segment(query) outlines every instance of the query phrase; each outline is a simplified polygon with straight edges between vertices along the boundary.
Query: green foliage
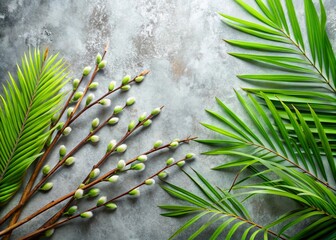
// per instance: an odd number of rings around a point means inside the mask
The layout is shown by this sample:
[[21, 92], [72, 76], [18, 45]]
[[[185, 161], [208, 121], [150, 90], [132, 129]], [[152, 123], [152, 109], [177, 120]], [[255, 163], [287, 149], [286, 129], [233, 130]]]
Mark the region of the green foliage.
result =
[[[236, 190], [246, 190], [238, 194], [232, 194], [225, 190], [217, 189], [210, 184], [203, 176], [196, 172], [196, 177], [188, 176], [202, 194], [196, 194], [169, 183], [162, 188], [171, 195], [187, 203], [182, 205], [162, 205], [159, 207], [167, 211], [161, 215], [169, 217], [179, 217], [195, 215], [188, 220], [171, 236], [171, 240], [176, 237], [184, 231], [192, 227], [196, 230], [190, 235], [188, 239], [194, 239], [206, 230], [211, 231], [211, 235], [208, 239], [226, 239], [262, 239], [267, 239], [271, 236], [281, 239], [329, 239], [335, 238], [336, 226], [336, 196], [329, 188], [315, 181], [307, 175], [292, 168], [284, 166], [278, 163], [266, 161], [260, 158], [255, 157], [249, 160], [263, 165], [264, 181], [257, 184], [244, 184], [246, 180], [242, 181], [233, 188]], [[295, 200], [301, 204], [298, 208], [287, 212], [269, 224], [262, 226], [252, 220], [244, 206], [244, 201], [240, 201], [238, 197], [247, 195], [246, 200], [257, 194], [274, 195], [280, 197], [284, 197]], [[312, 220], [312, 224], [302, 229], [297, 225], [308, 220]], [[289, 237], [286, 231], [295, 229], [295, 234]], [[259, 178], [260, 173], [250, 175], [251, 178]], [[273, 230], [275, 227], [278, 231]]]
[[[304, 6], [306, 22], [306, 38], [305, 38], [292, 0], [280, 1], [281, 0], [256, 1], [256, 5], [261, 9], [257, 10], [242, 0], [235, 0], [255, 21], [248, 21], [220, 13], [224, 22], [231, 27], [245, 34], [255, 37], [256, 41], [226, 40], [231, 45], [244, 49], [252, 50], [251, 52], [237, 53], [238, 52], [228, 53], [233, 56], [260, 66], [277, 69], [278, 73], [266, 74], [247, 74], [237, 75], [241, 79], [263, 87], [245, 88], [246, 91], [261, 97], [260, 92], [267, 96], [273, 102], [281, 117], [289, 121], [288, 117], [280, 102], [286, 103], [291, 109], [293, 105], [301, 112], [302, 116], [312, 130], [320, 147], [318, 132], [314, 127], [315, 123], [310, 114], [310, 106], [314, 109], [324, 127], [325, 132], [334, 143], [336, 138], [336, 133], [334, 129], [336, 108], [336, 58], [326, 31], [326, 12], [321, 0], [319, 14], [311, 0], [304, 0]], [[336, 146], [333, 142], [330, 147], [335, 152]], [[294, 132], [289, 123], [286, 127]]]
[[[236, 92], [237, 97], [247, 116], [239, 116], [220, 100], [216, 99], [222, 112], [206, 110], [210, 116], [218, 121], [216, 125], [201, 123], [216, 134], [217, 138], [213, 139], [198, 140], [198, 142], [209, 145], [213, 149], [203, 154], [212, 155], [229, 155], [233, 159], [214, 168], [215, 170], [238, 169], [237, 175], [228, 190], [212, 191], [216, 188], [196, 172], [198, 180], [189, 176], [203, 194], [202, 196], [170, 184], [163, 187], [168, 193], [189, 204], [173, 206], [160, 206], [167, 211], [164, 216], [176, 216], [197, 215], [186, 222], [172, 237], [176, 236], [191, 226], [199, 223], [201, 218], [206, 223], [199, 227], [194, 227], [190, 240], [206, 229], [213, 232], [211, 239], [220, 238], [225, 235], [227, 240], [233, 236], [237, 239], [267, 239], [272, 236], [278, 239], [336, 239], [336, 161], [336, 133], [335, 129], [336, 97], [336, 65], [335, 56], [326, 32], [326, 12], [320, 0], [320, 15], [311, 0], [304, 0], [307, 34], [305, 38], [292, 0], [256, 0], [257, 9], [247, 4], [242, 0], [235, 0], [255, 21], [249, 21], [220, 13], [225, 23], [241, 32], [256, 38], [256, 41], [226, 40], [230, 44], [246, 50], [242, 53], [230, 53], [231, 55], [262, 67], [273, 68], [273, 74], [244, 74], [237, 77], [263, 87], [245, 88], [247, 98]], [[264, 194], [287, 198], [299, 203], [294, 209], [285, 213], [263, 227], [251, 219], [243, 206], [248, 199]], [[243, 204], [238, 206], [241, 211], [237, 213], [237, 208], [217, 209], [218, 204], [228, 204], [233, 202]]]
[[49, 128], [51, 119], [58, 109], [64, 95], [58, 92], [66, 82], [66, 69], [64, 60], [57, 60], [57, 55], [53, 56], [47, 57], [47, 51], [42, 55], [38, 49], [33, 52], [30, 52], [22, 58], [21, 66], [17, 66], [17, 75], [18, 79], [17, 83], [9, 73], [9, 80], [3, 88], [3, 96], [1, 96], [0, 123], [0, 205], [6, 203], [20, 187], [24, 175], [27, 169], [41, 153], [46, 140], [50, 134]]

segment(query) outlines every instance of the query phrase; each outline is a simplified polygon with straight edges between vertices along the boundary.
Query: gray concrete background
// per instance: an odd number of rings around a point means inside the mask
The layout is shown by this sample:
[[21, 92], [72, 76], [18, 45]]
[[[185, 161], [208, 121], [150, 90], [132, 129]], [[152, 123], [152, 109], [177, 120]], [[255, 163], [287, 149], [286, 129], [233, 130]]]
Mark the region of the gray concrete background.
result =
[[[93, 65], [96, 53], [101, 52], [106, 42], [110, 44], [107, 56], [108, 68], [96, 78], [101, 87], [94, 92], [97, 96], [103, 93], [111, 79], [120, 80], [124, 74], [134, 75], [145, 69], [150, 69], [151, 73], [142, 84], [131, 89], [128, 93], [112, 96], [112, 106], [123, 103], [128, 96], [136, 96], [137, 104], [122, 114], [122, 119], [118, 127], [107, 128], [100, 134], [102, 141], [96, 146], [87, 146], [76, 154], [77, 162], [72, 168], [61, 170], [52, 179], [56, 187], [48, 194], [37, 194], [25, 210], [24, 215], [34, 212], [38, 207], [71, 190], [79, 183], [92, 164], [102, 155], [108, 140], [122, 136], [130, 119], [135, 119], [144, 111], [150, 112], [153, 107], [165, 105], [163, 113], [156, 119], [151, 127], [127, 141], [129, 149], [122, 158], [128, 159], [150, 148], [154, 141], [161, 139], [167, 142], [176, 137], [183, 138], [190, 135], [208, 138], [214, 136], [199, 125], [200, 121], [212, 122], [205, 113], [203, 108], [216, 108], [214, 99], [216, 95], [241, 113], [240, 109], [232, 89], [247, 85], [236, 79], [235, 75], [244, 72], [251, 72], [254, 67], [228, 56], [226, 52], [234, 49], [222, 41], [223, 38], [231, 39], [245, 37], [221, 23], [216, 11], [222, 11], [239, 17], [244, 14], [233, 1], [193, 0], [141, 0], [119, 1], [115, 0], [71, 1], [42, 1], [5, 0], [0, 2], [0, 69], [1, 81], [6, 80], [6, 72], [15, 70], [15, 63], [29, 47], [49, 47], [52, 53], [58, 52], [70, 63], [70, 76], [79, 77], [84, 65]], [[143, 189], [141, 197], [136, 200], [127, 198], [119, 201], [119, 209], [113, 213], [100, 211], [90, 221], [76, 220], [56, 231], [53, 239], [167, 239], [185, 219], [174, 219], [161, 217], [158, 204], [175, 202], [157, 186]], [[173, 154], [175, 158], [181, 157], [188, 151], [199, 153], [208, 148], [192, 142], [189, 146], [183, 146], [174, 152], [170, 151], [153, 157], [145, 172], [138, 175], [131, 174], [122, 176], [123, 184], [115, 187], [101, 186], [104, 194], [111, 196], [132, 186], [163, 166], [166, 159]], [[219, 187], [228, 187], [232, 181], [233, 173], [211, 172], [210, 168], [223, 162], [225, 157], [209, 157], [200, 156], [191, 165]], [[248, 203], [248, 208], [258, 222], [266, 222], [283, 211], [283, 202], [256, 198]], [[108, 111], [96, 107], [73, 125], [73, 133], [61, 142], [69, 148], [88, 132], [92, 118], [99, 116], [102, 120]], [[335, 40], [336, 12], [333, 0], [325, 1], [329, 17], [330, 39]], [[35, 228], [53, 212], [48, 212], [15, 231], [14, 238]], [[193, 190], [192, 186], [178, 170], [170, 170], [170, 181]], [[0, 212], [2, 216], [18, 199], [17, 195], [14, 200]], [[303, 16], [302, 1], [296, 1], [298, 12]], [[119, 156], [111, 158], [105, 170], [118, 160]], [[51, 164], [57, 160], [55, 152], [50, 158]], [[87, 201], [92, 205], [95, 201]]]

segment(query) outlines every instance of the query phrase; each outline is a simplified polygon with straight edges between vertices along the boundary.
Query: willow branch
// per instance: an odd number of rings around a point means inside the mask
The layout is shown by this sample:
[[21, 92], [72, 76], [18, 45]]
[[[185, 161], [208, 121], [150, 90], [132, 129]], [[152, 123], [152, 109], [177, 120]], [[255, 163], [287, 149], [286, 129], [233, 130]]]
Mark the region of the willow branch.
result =
[[[0, 236], [2, 236], [24, 224], [39, 215], [51, 208], [55, 206], [74, 195], [77, 189], [76, 189], [57, 199], [50, 202], [35, 212], [18, 222], [12, 225], [1, 231], [0, 232]], [[118, 168], [114, 168], [109, 171], [103, 175], [83, 186], [81, 189], [85, 190], [90, 188], [95, 185], [104, 181], [109, 177], [114, 174], [118, 171]], [[158, 148], [153, 148], [131, 159], [126, 162], [126, 166], [130, 165], [131, 164], [136, 161], [137, 161], [138, 157], [142, 155], [149, 155], [164, 149], [169, 148], [170, 144], [169, 143], [167, 144], [162, 146]], [[189, 137], [178, 142], [183, 143], [187, 143], [190, 141], [195, 139], [196, 138]]]
[[[22, 207], [27, 201], [30, 192], [43, 165], [47, 157], [60, 138], [64, 130], [70, 123], [72, 117], [75, 113], [79, 107], [81, 102], [82, 101], [84, 96], [87, 92], [89, 88], [89, 86], [93, 81], [99, 69], [97, 63], [94, 70], [94, 71], [91, 76], [89, 83], [88, 83], [83, 92], [83, 94], [78, 101], [69, 117], [61, 130], [57, 133], [52, 142], [47, 148], [46, 150], [39, 160], [38, 160], [33, 172], [23, 192], [17, 208], [9, 224], [9, 226], [15, 224], [18, 220], [20, 216], [22, 211]], [[105, 56], [107, 51], [107, 45], [104, 50], [104, 52], [102, 56], [102, 60]], [[9, 239], [10, 235], [10, 233], [3, 239], [4, 240]], [[2, 222], [7, 221], [8, 217], [4, 218], [0, 221]]]
[[[177, 165], [178, 163], [186, 160], [186, 158], [184, 158], [170, 165], [168, 165], [161, 169], [159, 171], [147, 178], [143, 181], [137, 185], [117, 196], [108, 200], [105, 204], [97, 206], [92, 207], [82, 212], [90, 211], [94, 211], [105, 206], [107, 204], [115, 201], [129, 194], [129, 192], [142, 186], [145, 185], [146, 180], [151, 179], [155, 177], [165, 170], [170, 168], [173, 166]], [[77, 218], [81, 216], [78, 214], [66, 218], [60, 221], [39, 229], [21, 238], [20, 239], [20, 240], [24, 240], [31, 239], [47, 230], [52, 228], [56, 228], [65, 223], [72, 220]]]

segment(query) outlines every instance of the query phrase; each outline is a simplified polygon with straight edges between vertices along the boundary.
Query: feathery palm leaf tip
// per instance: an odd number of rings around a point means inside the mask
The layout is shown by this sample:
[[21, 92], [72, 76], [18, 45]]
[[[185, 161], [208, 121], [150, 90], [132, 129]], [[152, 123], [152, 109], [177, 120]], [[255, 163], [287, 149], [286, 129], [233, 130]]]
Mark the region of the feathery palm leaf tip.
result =
[[[249, 21], [220, 13], [224, 22], [231, 27], [245, 34], [255, 37], [256, 41], [226, 40], [229, 44], [240, 48], [252, 50], [252, 53], [240, 53], [234, 52], [230, 54], [240, 59], [254, 63], [258, 62], [267, 67], [276, 67], [280, 72], [272, 74], [248, 74], [238, 75], [238, 78], [258, 84], [264, 88], [245, 88], [246, 91], [260, 96], [260, 92], [264, 93], [275, 105], [281, 116], [289, 121], [281, 102], [285, 103], [289, 106], [293, 106], [301, 112], [303, 117], [309, 126], [314, 124], [314, 120], [310, 114], [310, 107], [314, 109], [324, 128], [326, 134], [335, 140], [336, 134], [334, 129], [336, 108], [336, 58], [326, 31], [326, 13], [323, 3], [319, 1], [320, 12], [317, 11], [312, 0], [304, 0], [305, 22], [307, 35], [305, 37], [297, 17], [296, 8], [292, 0], [281, 1], [277, 0], [264, 1], [256, 0], [257, 10], [242, 0], [235, 0], [255, 20]], [[314, 136], [317, 136], [318, 129], [312, 129]], [[331, 149], [336, 152], [336, 145], [332, 143]], [[295, 5], [303, 2], [295, 1]]]
[[65, 62], [56, 55], [48, 57], [48, 50], [43, 54], [38, 50], [34, 50], [25, 55], [22, 59], [21, 66], [17, 66], [17, 82], [9, 73], [9, 80], [3, 88], [3, 96], [0, 96], [1, 100], [0, 115], [0, 205], [4, 204], [13, 196], [20, 186], [24, 175], [27, 169], [41, 153], [43, 147], [50, 133], [48, 129], [52, 117], [58, 110], [64, 94], [59, 92], [66, 82], [67, 76]]

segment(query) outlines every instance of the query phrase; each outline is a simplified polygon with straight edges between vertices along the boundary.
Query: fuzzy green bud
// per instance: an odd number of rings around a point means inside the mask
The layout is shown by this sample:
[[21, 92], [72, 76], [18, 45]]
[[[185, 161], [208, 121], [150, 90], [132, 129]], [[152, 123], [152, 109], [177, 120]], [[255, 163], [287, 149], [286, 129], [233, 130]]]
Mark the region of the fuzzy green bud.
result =
[[78, 86], [79, 86], [80, 80], [78, 79], [74, 79], [73, 82], [73, 89], [74, 91], [77, 90]]
[[98, 127], [100, 122], [99, 119], [100, 118], [96, 118], [92, 121], [91, 125], [92, 129], [94, 129]]
[[100, 169], [98, 168], [93, 169], [90, 173], [89, 176], [89, 178], [91, 178], [92, 179], [97, 177], [97, 175], [98, 177], [100, 173]]
[[102, 61], [102, 57], [100, 53], [98, 53], [96, 57], [96, 63], [98, 64]]
[[63, 131], [63, 135], [66, 136], [68, 136], [71, 132], [72, 131], [71, 127], [66, 127]]
[[115, 87], [116, 83], [115, 81], [111, 81], [109, 84], [108, 89], [109, 91], [113, 91]]
[[143, 171], [145, 168], [145, 164], [143, 163], [138, 163], [133, 165], [132, 164], [131, 169], [134, 170], [139, 171]]
[[139, 76], [135, 78], [135, 82], [139, 83], [143, 81], [144, 80], [144, 76]]
[[168, 177], [168, 173], [165, 171], [163, 171], [159, 173], [158, 176], [160, 179], [164, 179]]
[[96, 90], [99, 85], [99, 83], [97, 82], [93, 82], [89, 85], [89, 89], [94, 90], [95, 88]]
[[115, 141], [117, 140], [111, 140], [108, 145], [107, 148], [106, 152], [110, 152], [115, 146], [117, 142]]
[[161, 109], [160, 108], [156, 108], [152, 110], [151, 115], [156, 116], [154, 115], [158, 115], [161, 111]]
[[67, 110], [67, 117], [69, 118], [73, 112], [74, 110], [74, 108], [73, 107], [69, 107]]
[[119, 160], [117, 164], [117, 169], [120, 170], [124, 170], [124, 169], [126, 165], [125, 161], [123, 160]]
[[50, 229], [49, 229], [44, 232], [44, 236], [48, 238], [52, 236], [54, 234], [55, 230], [56, 229], [52, 228]]
[[99, 142], [100, 139], [98, 135], [94, 135], [90, 137], [89, 140], [90, 141], [93, 143], [95, 143]]
[[193, 153], [190, 153], [186, 154], [185, 158], [188, 160], [191, 160], [195, 158], [195, 154]]
[[113, 113], [116, 114], [118, 114], [123, 111], [123, 107], [121, 106], [116, 106], [114, 109]]
[[169, 146], [171, 147], [169, 148], [177, 148], [179, 144], [180, 143], [176, 141], [172, 141]]
[[90, 104], [94, 98], [94, 94], [91, 93], [87, 96], [86, 101], [86, 106]]
[[64, 163], [66, 166], [70, 166], [74, 164], [75, 160], [75, 158], [74, 157], [70, 157], [66, 159]]
[[109, 99], [103, 99], [99, 101], [99, 104], [103, 106], [106, 106], [107, 107], [111, 105], [111, 100]]
[[88, 219], [92, 217], [93, 217], [93, 213], [91, 211], [87, 211], [82, 213], [81, 212], [80, 217], [83, 218]]
[[86, 76], [90, 74], [88, 73], [90, 73], [92, 68], [89, 66], [88, 66], [84, 68], [83, 71], [83, 76]]
[[45, 165], [42, 169], [42, 171], [43, 175], [47, 175], [50, 171], [51, 168], [50, 165]]
[[131, 79], [131, 76], [129, 75], [127, 75], [123, 77], [122, 81], [122, 85], [124, 85], [128, 84]]
[[61, 145], [59, 149], [59, 156], [61, 157], [65, 156], [67, 151], [65, 146], [63, 145]]
[[128, 127], [128, 131], [132, 131], [135, 127], [136, 124], [135, 121], [132, 120], [129, 124]]
[[100, 189], [96, 188], [92, 188], [92, 190], [91, 188], [87, 194], [87, 196], [92, 198], [98, 196], [100, 193]]
[[173, 159], [175, 158], [169, 158], [166, 162], [167, 165], [169, 165], [173, 164], [175, 160]]
[[143, 123], [143, 127], [147, 127], [151, 125], [152, 121], [152, 120], [149, 119], [147, 120]]
[[133, 97], [131, 97], [127, 99], [126, 104], [128, 106], [130, 106], [134, 104], [135, 102], [135, 98]]
[[110, 119], [109, 119], [108, 123], [109, 125], [113, 125], [119, 122], [119, 118], [115, 117], [114, 117]]
[[73, 101], [77, 101], [83, 96], [83, 92], [76, 92], [74, 95], [73, 99], [71, 100]]
[[155, 184], [155, 180], [151, 178], [152, 179], [149, 179], [145, 180], [145, 184], [148, 185], [154, 185]]
[[70, 216], [76, 213], [78, 209], [78, 207], [76, 206], [72, 206], [65, 212], [65, 216], [66, 215]]
[[57, 113], [56, 114], [52, 116], [51, 121], [53, 123], [57, 123], [55, 122], [59, 119], [60, 115], [61, 114]]
[[176, 165], [179, 167], [183, 167], [184, 166], [186, 162], [184, 161], [179, 161], [179, 163], [178, 161]]
[[77, 199], [79, 199], [83, 197], [84, 191], [83, 189], [77, 189], [74, 194], [74, 198]]
[[56, 127], [57, 130], [61, 130], [63, 127], [65, 123], [63, 122], [59, 122]]
[[113, 210], [117, 209], [117, 205], [114, 203], [107, 203], [109, 204], [105, 204], [105, 207], [111, 210]]
[[137, 160], [141, 162], [143, 162], [147, 161], [148, 158], [147, 155], [142, 155], [138, 156]]
[[79, 188], [82, 188], [86, 185], [82, 183], [81, 183], [79, 186]]
[[134, 189], [128, 192], [130, 193], [127, 193], [131, 196], [137, 197], [140, 196], [140, 192], [139, 188], [135, 188], [137, 189]]
[[52, 182], [48, 182], [44, 184], [43, 184], [40, 189], [42, 191], [48, 191], [52, 189], [53, 187], [53, 183]]
[[140, 122], [144, 121], [147, 117], [147, 113], [145, 112], [139, 116], [138, 121]]
[[128, 91], [131, 87], [131, 86], [127, 84], [127, 85], [122, 86], [121, 89], [123, 91]]
[[105, 196], [100, 197], [97, 201], [97, 204], [95, 205], [100, 206], [106, 203], [107, 201], [107, 197]]
[[127, 149], [127, 145], [126, 144], [122, 144], [116, 148], [116, 150], [118, 153], [122, 153], [126, 151]]
[[118, 175], [114, 175], [108, 178], [108, 180], [109, 182], [114, 183], [118, 181], [119, 177]]
[[154, 144], [153, 146], [155, 150], [156, 149], [162, 146], [163, 142], [161, 140], [157, 140]]
[[98, 68], [101, 69], [105, 68], [107, 63], [107, 62], [108, 61], [104, 60], [102, 61], [98, 64]]

